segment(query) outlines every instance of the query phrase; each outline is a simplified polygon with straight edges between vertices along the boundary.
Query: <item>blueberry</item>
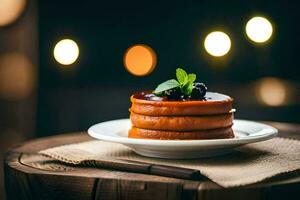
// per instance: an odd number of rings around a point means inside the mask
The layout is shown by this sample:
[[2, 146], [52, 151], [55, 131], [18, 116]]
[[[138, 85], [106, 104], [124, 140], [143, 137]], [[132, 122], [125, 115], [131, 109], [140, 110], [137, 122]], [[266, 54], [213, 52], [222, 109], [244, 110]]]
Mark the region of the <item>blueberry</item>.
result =
[[165, 91], [165, 94], [169, 100], [180, 100], [182, 96], [182, 94], [179, 88], [175, 88], [173, 89], [172, 89]]
[[203, 99], [204, 95], [205, 96], [207, 89], [207, 87], [202, 83], [194, 83], [193, 85], [193, 89], [191, 94], [191, 98], [194, 99]]

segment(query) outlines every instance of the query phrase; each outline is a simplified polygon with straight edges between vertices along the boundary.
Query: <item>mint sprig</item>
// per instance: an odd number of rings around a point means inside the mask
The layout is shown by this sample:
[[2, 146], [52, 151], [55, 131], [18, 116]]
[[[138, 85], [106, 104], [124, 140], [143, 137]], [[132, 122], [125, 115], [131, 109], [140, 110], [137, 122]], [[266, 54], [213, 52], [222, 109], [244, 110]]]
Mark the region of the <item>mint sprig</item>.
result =
[[179, 88], [183, 94], [187, 96], [191, 95], [193, 88], [193, 83], [194, 83], [196, 79], [196, 75], [192, 73], [189, 74], [184, 70], [180, 68], [177, 68], [176, 71], [176, 76], [177, 80], [173, 79], [166, 81], [158, 85], [156, 89], [155, 89], [153, 93], [157, 95], [161, 95], [166, 91], [172, 89]]

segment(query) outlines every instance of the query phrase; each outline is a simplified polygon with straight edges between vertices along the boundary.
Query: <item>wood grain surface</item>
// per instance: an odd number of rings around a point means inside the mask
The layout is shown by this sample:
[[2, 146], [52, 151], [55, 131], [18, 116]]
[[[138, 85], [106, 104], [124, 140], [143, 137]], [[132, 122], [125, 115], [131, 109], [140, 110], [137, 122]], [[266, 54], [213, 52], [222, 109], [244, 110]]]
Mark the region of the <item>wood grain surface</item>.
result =
[[[281, 175], [257, 184], [241, 187], [225, 189], [207, 179], [199, 181], [179, 179], [145, 174], [118, 171], [107, 169], [76, 167], [58, 162], [37, 154], [39, 150], [61, 145], [91, 140], [91, 139], [85, 132], [77, 133], [67, 134], [33, 140], [20, 145], [6, 153], [5, 164], [5, 181], [7, 197], [9, 199], [74, 199], [141, 199], [146, 200], [155, 199], [159, 200], [168, 199], [271, 199], [300, 199], [300, 171]], [[279, 136], [300, 139], [300, 125], [296, 125], [284, 123], [267, 122], [279, 129]]]

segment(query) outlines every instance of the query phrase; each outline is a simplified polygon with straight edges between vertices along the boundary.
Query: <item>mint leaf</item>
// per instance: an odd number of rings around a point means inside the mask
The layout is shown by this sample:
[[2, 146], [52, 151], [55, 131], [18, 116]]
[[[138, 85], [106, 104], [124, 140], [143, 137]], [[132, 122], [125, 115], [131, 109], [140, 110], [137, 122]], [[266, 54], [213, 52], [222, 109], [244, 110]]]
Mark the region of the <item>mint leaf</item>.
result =
[[180, 85], [182, 93], [187, 96], [191, 95], [193, 88], [193, 83], [194, 83], [196, 79], [196, 75], [192, 73], [187, 75], [188, 79], [187, 81]]
[[189, 82], [194, 83], [196, 79], [196, 75], [197, 74], [192, 73], [188, 74], [188, 76]]
[[191, 95], [193, 88], [193, 84], [192, 83], [190, 84], [189, 85], [187, 89], [187, 95]]
[[187, 96], [191, 94], [193, 89], [193, 83], [189, 81], [187, 81], [181, 88], [182, 93]]
[[189, 79], [187, 74], [186, 71], [180, 68], [177, 68], [176, 71], [176, 75], [177, 79], [180, 84], [185, 84]]
[[156, 89], [155, 89], [153, 93], [155, 94], [159, 94], [164, 91], [178, 87], [180, 85], [177, 80], [173, 79], [166, 81], [158, 85]]

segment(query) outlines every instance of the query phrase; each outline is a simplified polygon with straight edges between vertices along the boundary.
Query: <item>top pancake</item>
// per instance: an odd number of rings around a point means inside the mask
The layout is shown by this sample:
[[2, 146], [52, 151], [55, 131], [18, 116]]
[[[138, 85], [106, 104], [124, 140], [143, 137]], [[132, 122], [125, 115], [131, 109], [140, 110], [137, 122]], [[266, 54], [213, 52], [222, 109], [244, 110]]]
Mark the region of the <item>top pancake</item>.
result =
[[233, 100], [231, 97], [219, 93], [207, 92], [205, 96], [206, 100], [191, 100], [185, 101], [179, 100], [181, 101], [175, 100], [166, 100], [161, 98], [157, 98], [157, 100], [151, 100], [144, 98], [143, 93], [138, 93], [131, 96], [131, 100], [132, 104], [130, 111], [138, 114], [154, 116], [179, 116], [186, 115], [184, 116], [193, 115], [207, 115], [224, 114], [229, 113], [232, 109], [232, 104]]

